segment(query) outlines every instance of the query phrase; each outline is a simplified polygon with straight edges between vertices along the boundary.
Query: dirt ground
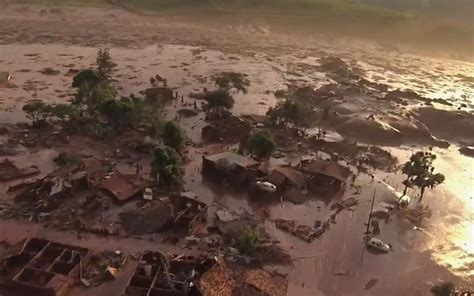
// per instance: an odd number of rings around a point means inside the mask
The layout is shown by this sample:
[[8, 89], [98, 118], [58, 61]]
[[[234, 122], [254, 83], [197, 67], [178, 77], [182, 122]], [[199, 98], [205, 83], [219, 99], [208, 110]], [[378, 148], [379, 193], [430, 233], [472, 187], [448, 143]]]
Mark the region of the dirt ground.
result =
[[[427, 111], [427, 121], [421, 120], [425, 135], [454, 144], [448, 149], [437, 148], [437, 170], [446, 174], [447, 182], [426, 195], [432, 215], [417, 229], [402, 216], [395, 216], [387, 223], [381, 223], [381, 238], [392, 245], [394, 251], [386, 255], [368, 253], [362, 239], [373, 193], [376, 189], [377, 202], [394, 200], [402, 187], [400, 174], [374, 171], [374, 179], [361, 172], [342, 198], [355, 197], [359, 202], [354, 211], [343, 210], [325, 234], [310, 244], [296, 239], [279, 230], [268, 220], [264, 227], [292, 257], [293, 266], [287, 268], [289, 282], [288, 295], [429, 295], [429, 287], [441, 280], [451, 280], [464, 287], [473, 288], [474, 274], [474, 203], [472, 194], [474, 181], [474, 160], [458, 153], [459, 145], [472, 145], [474, 97], [473, 84], [474, 66], [466, 62], [430, 58], [388, 50], [382, 46], [357, 40], [339, 39], [330, 40], [313, 36], [306, 38], [274, 32], [265, 24], [236, 22], [218, 27], [209, 25], [198, 17], [191, 19], [137, 15], [115, 8], [88, 8], [62, 7], [52, 13], [49, 7], [11, 5], [0, 11], [0, 71], [8, 71], [14, 76], [8, 85], [0, 86], [0, 124], [11, 124], [27, 120], [20, 107], [31, 99], [40, 99], [51, 103], [66, 102], [71, 96], [69, 69], [81, 69], [93, 65], [97, 48], [108, 47], [118, 67], [115, 77], [120, 94], [137, 93], [148, 86], [148, 78], [157, 74], [167, 78], [170, 86], [186, 96], [186, 103], [195, 101], [189, 94], [212, 86], [212, 76], [219, 72], [232, 71], [246, 73], [251, 83], [248, 94], [235, 94], [236, 103], [232, 113], [262, 115], [279, 101], [273, 94], [277, 90], [309, 84], [316, 88], [334, 81], [319, 67], [318, 59], [328, 55], [336, 55], [363, 70], [363, 77], [373, 82], [388, 84], [390, 89], [409, 88], [431, 101], [430, 106], [424, 101], [410, 101], [405, 105], [381, 100], [363, 93], [342, 101], [335, 101], [332, 107], [349, 119], [340, 120], [333, 126], [336, 136], [383, 146], [403, 163], [414, 149], [427, 146], [434, 142], [419, 141], [420, 135], [401, 137], [399, 133], [392, 134], [394, 126], [400, 132], [400, 121], [411, 127], [415, 121], [403, 115], [413, 111], [423, 118], [421, 108], [434, 106], [450, 114]], [[183, 118], [181, 122], [194, 144], [189, 148], [184, 187], [206, 203], [223, 205], [238, 211], [246, 210], [257, 214], [264, 210], [273, 218], [295, 219], [300, 223], [313, 226], [315, 220], [325, 219], [329, 205], [320, 201], [310, 201], [298, 206], [286, 201], [262, 206], [242, 194], [203, 180], [200, 171], [202, 155], [230, 148], [222, 145], [201, 147], [201, 129], [205, 124], [201, 113], [194, 117]], [[90, 248], [99, 251], [107, 249], [135, 252], [151, 249], [176, 252], [182, 249], [162, 242], [159, 235], [144, 240], [115, 237], [102, 238], [94, 235], [52, 230], [38, 224], [8, 220], [0, 220], [0, 240], [16, 242], [28, 236], [37, 236]], [[16, 162], [26, 165], [37, 165], [44, 175], [54, 170], [51, 159], [64, 149], [73, 149], [84, 154], [107, 150], [111, 147], [94, 147], [79, 138], [69, 142], [69, 147], [52, 147], [38, 151], [13, 146]], [[98, 288], [73, 290], [70, 295], [117, 295], [123, 288], [125, 278]], [[457, 125], [455, 133], [435, 122], [441, 116]], [[166, 108], [167, 116], [172, 119], [184, 104], [179, 102]], [[376, 127], [366, 124], [366, 117], [374, 112], [380, 117]], [[46, 75], [38, 72], [48, 67], [60, 72], [56, 75]], [[0, 184], [0, 197], [6, 200], [8, 184]], [[5, 144], [7, 136], [0, 136], [1, 143]], [[386, 141], [370, 142], [386, 137]], [[413, 130], [408, 128], [404, 135]]]

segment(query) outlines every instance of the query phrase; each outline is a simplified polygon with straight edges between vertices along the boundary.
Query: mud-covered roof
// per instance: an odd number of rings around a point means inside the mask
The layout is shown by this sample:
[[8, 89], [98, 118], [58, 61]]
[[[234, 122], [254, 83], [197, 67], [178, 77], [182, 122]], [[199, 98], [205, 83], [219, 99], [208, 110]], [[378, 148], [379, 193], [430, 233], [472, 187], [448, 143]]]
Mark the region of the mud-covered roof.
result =
[[313, 160], [313, 161], [303, 166], [303, 170], [308, 173], [313, 174], [320, 174], [335, 178], [341, 181], [345, 181], [352, 173], [349, 168], [343, 166], [336, 162], [323, 161], [319, 160]]
[[224, 159], [228, 160], [231, 164], [234, 163], [240, 165], [238, 166], [249, 167], [257, 164], [259, 163], [254, 160], [246, 157], [230, 151], [228, 151], [204, 157], [207, 160], [212, 162], [216, 162], [220, 160]]

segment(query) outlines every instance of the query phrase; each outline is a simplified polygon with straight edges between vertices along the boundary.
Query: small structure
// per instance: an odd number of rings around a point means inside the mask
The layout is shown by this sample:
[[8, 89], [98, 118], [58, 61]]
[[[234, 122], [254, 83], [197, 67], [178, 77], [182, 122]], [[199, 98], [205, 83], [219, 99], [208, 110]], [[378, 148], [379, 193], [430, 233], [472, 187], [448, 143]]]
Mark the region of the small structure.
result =
[[207, 141], [213, 142], [217, 142], [238, 143], [246, 140], [251, 130], [250, 124], [240, 118], [233, 116], [227, 118], [213, 121], [212, 124], [206, 126], [202, 128], [202, 138]]
[[88, 249], [59, 243], [37, 238], [31, 238], [21, 244], [14, 254], [2, 259], [1, 265], [6, 273], [5, 287], [8, 291], [12, 291], [12, 295], [36, 295], [59, 296], [65, 295], [70, 286], [74, 284], [75, 278], [80, 274], [80, 263], [88, 260], [90, 253]]
[[203, 164], [202, 171], [204, 175], [211, 176], [221, 178], [225, 178], [229, 181], [236, 184], [241, 184], [247, 182], [251, 179], [251, 169], [256, 169], [259, 163], [254, 160], [232, 152], [223, 152], [209, 156], [203, 156]]
[[310, 175], [311, 175], [307, 183], [307, 187], [310, 192], [326, 195], [334, 195], [345, 188], [346, 180], [351, 176], [352, 172], [346, 167], [341, 165], [336, 162], [323, 161], [319, 160], [314, 160], [309, 163], [303, 165], [302, 171]]
[[142, 192], [145, 186], [144, 182], [140, 180], [134, 175], [127, 175], [123, 174], [116, 170], [112, 176], [101, 183], [101, 184], [97, 187], [106, 191], [114, 197], [120, 203], [124, 203], [137, 196]]
[[282, 191], [290, 188], [301, 189], [305, 188], [306, 184], [306, 176], [303, 174], [290, 167], [284, 167], [280, 166], [273, 169], [269, 175], [264, 179], [267, 181], [277, 186], [278, 190]]

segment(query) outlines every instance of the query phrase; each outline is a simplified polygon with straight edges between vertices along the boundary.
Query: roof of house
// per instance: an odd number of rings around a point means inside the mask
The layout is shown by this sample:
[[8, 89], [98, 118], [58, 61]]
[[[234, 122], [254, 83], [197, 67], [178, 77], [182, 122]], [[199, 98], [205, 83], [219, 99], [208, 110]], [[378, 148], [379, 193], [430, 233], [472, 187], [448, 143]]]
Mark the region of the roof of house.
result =
[[280, 183], [284, 181], [285, 180], [277, 175], [279, 175], [289, 180], [295, 185], [299, 188], [301, 188], [305, 186], [306, 182], [306, 176], [292, 168], [288, 167], [277, 167], [273, 169], [273, 170], [270, 174], [266, 179], [270, 182], [272, 182], [269, 180], [274, 180], [275, 182]]
[[313, 160], [312, 162], [304, 165], [303, 170], [308, 173], [315, 174], [315, 173], [324, 175], [335, 178], [341, 181], [345, 181], [352, 173], [350, 169], [336, 162], [323, 161], [319, 160]]
[[236, 153], [229, 151], [224, 152], [204, 157], [207, 160], [212, 162], [216, 162], [220, 160], [224, 159], [228, 160], [231, 164], [237, 164], [244, 167], [249, 167], [257, 164], [259, 163], [254, 160], [246, 157]]
[[119, 202], [124, 202], [131, 198], [137, 194], [142, 190], [144, 186], [140, 182], [136, 182], [134, 176], [124, 175], [117, 171], [111, 176], [111, 177], [100, 184], [99, 187], [108, 191], [116, 197]]

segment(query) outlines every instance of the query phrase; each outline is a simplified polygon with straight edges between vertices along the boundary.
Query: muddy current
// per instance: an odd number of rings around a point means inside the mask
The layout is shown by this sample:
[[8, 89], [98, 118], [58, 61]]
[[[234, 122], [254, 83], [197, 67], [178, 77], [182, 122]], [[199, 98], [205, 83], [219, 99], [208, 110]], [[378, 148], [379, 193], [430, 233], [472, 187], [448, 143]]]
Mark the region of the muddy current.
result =
[[[474, 126], [472, 116], [474, 108], [474, 65], [466, 62], [436, 59], [393, 52], [381, 54], [377, 47], [359, 51], [323, 46], [318, 50], [303, 49], [289, 52], [267, 51], [252, 51], [239, 54], [199, 46], [177, 45], [152, 45], [144, 48], [111, 48], [111, 56], [118, 65], [114, 78], [121, 95], [138, 94], [149, 85], [149, 78], [157, 74], [166, 77], [170, 86], [191, 101], [190, 94], [214, 87], [213, 76], [221, 72], [238, 72], [246, 74], [251, 83], [246, 94], [235, 92], [234, 114], [264, 114], [281, 100], [274, 92], [307, 85], [315, 89], [335, 82], [320, 66], [320, 58], [330, 55], [338, 56], [349, 65], [358, 68], [367, 81], [388, 85], [388, 90], [409, 89], [424, 97], [424, 101], [408, 100], [398, 105], [360, 94], [348, 95], [334, 106], [346, 119], [328, 127], [338, 137], [350, 138], [365, 144], [377, 144], [390, 151], [403, 163], [417, 147], [426, 147], [438, 141], [447, 141], [451, 146], [434, 148], [438, 158], [435, 164], [438, 171], [446, 175], [447, 182], [427, 195], [432, 215], [419, 231], [405, 235], [405, 226], [394, 227], [393, 231], [404, 237], [396, 246], [400, 252], [380, 265], [368, 266], [360, 268], [397, 268], [397, 259], [405, 263], [406, 250], [414, 249], [457, 276], [469, 281], [474, 279], [474, 159], [459, 153], [459, 147], [474, 145]], [[94, 65], [97, 48], [55, 44], [37, 44], [33, 45], [3, 44], [0, 48], [0, 71], [9, 71], [13, 79], [0, 87], [0, 124], [21, 122], [27, 120], [21, 109], [26, 102], [36, 98], [51, 103], [67, 102], [72, 96], [71, 81], [74, 72]], [[350, 229], [340, 226], [315, 250], [298, 243], [291, 246], [293, 254], [311, 254], [294, 264], [306, 270], [315, 270], [323, 272], [336, 272], [340, 269], [358, 266], [359, 258], [330, 267], [324, 266], [324, 247], [337, 241], [336, 234], [351, 237]], [[186, 188], [204, 196], [223, 195], [226, 204], [245, 209], [252, 207], [247, 200], [225, 193], [218, 193], [197, 183], [199, 159], [189, 165], [186, 172]], [[406, 141], [390, 141], [404, 132], [396, 123], [401, 123], [404, 112], [415, 110], [420, 115], [424, 108], [435, 108], [444, 112], [428, 115], [419, 120], [423, 130]], [[359, 181], [370, 188], [362, 193], [370, 199], [372, 188], [378, 186], [392, 192], [402, 191], [401, 176], [376, 172], [378, 185], [372, 185], [369, 180]], [[271, 209], [272, 213], [285, 215], [285, 209], [292, 208], [295, 216], [307, 224], [313, 223], [315, 203], [297, 206], [286, 204], [286, 208], [279, 205]], [[188, 135], [195, 142], [201, 142], [201, 129], [205, 124], [201, 114], [195, 117], [181, 119]], [[364, 117], [373, 113], [378, 117], [377, 126], [368, 137], [359, 137], [366, 132]], [[165, 109], [171, 119], [182, 106], [172, 104]], [[341, 283], [331, 280], [331, 287], [317, 286], [322, 291], [336, 291]], [[344, 219], [349, 223], [366, 219], [350, 212]], [[371, 138], [386, 137], [385, 130], [390, 130], [389, 141], [371, 143]], [[418, 269], [415, 258], [402, 268], [412, 271]], [[412, 141], [418, 137], [424, 137], [425, 132], [437, 141]], [[301, 282], [295, 283], [288, 294], [301, 292]], [[362, 248], [344, 244], [337, 247], [342, 250], [353, 247], [355, 253]], [[311, 276], [300, 275], [310, 287]], [[446, 113], [463, 115], [459, 124], [457, 116], [451, 118]], [[410, 118], [405, 125], [419, 127]], [[284, 243], [285, 239], [278, 234], [274, 234]], [[363, 207], [367, 207], [369, 202], [362, 200]]]

